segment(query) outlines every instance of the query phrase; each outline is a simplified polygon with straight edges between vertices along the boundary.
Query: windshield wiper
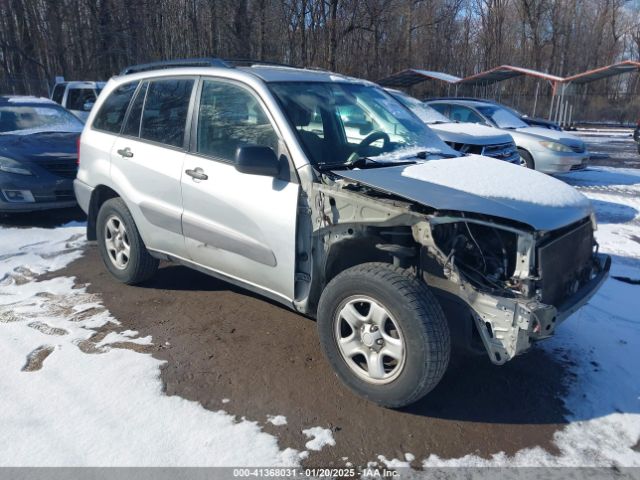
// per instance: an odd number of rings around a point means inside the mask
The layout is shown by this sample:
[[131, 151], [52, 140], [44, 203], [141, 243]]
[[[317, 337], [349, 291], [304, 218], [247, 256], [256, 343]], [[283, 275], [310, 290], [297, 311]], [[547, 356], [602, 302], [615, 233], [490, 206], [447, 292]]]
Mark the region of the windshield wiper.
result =
[[412, 156], [406, 158], [418, 158], [424, 160], [428, 158], [430, 156], [438, 156], [444, 158], [457, 158], [459, 155], [441, 152], [442, 151], [432, 151], [424, 150], [426, 151], [421, 151]]
[[394, 161], [375, 160], [369, 157], [362, 156], [350, 161], [342, 163], [326, 164], [328, 163], [316, 165], [320, 171], [333, 170], [352, 169], [356, 168], [360, 169], [373, 168], [378, 168], [402, 165], [413, 164], [416, 162], [407, 158]]

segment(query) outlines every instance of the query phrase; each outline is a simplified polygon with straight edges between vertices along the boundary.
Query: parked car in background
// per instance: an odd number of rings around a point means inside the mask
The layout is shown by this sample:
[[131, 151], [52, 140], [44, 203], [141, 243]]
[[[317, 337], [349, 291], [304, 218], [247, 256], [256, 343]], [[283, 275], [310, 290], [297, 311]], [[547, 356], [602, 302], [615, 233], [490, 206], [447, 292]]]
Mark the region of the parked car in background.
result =
[[99, 94], [106, 84], [105, 82], [83, 81], [64, 81], [56, 84], [52, 90], [51, 99], [70, 111], [84, 122], [87, 118]]
[[457, 100], [472, 101], [484, 103], [489, 103], [500, 106], [510, 111], [514, 115], [527, 124], [534, 127], [540, 127], [558, 131], [562, 131], [562, 127], [556, 123], [542, 118], [535, 117], [531, 117], [526, 114], [524, 114], [514, 108], [489, 99], [484, 99], [469, 97], [439, 97], [428, 99], [431, 100]]
[[437, 385], [447, 368], [452, 343], [486, 354], [495, 364], [503, 364], [554, 333], [557, 326], [593, 295], [608, 273], [611, 258], [598, 253], [593, 235], [595, 220], [589, 200], [564, 182], [493, 158], [460, 154], [443, 143], [420, 119], [381, 88], [369, 82], [323, 71], [261, 65], [238, 68], [218, 59], [197, 59], [131, 67], [109, 82], [88, 119], [80, 143], [80, 167], [74, 185], [79, 204], [88, 215], [87, 238], [96, 242], [106, 268], [118, 280], [131, 285], [146, 281], [156, 273], [160, 259], [171, 260], [252, 290], [316, 319], [320, 341], [326, 357], [341, 380], [357, 394], [386, 407], [400, 407], [419, 400]]
[[521, 157], [528, 168], [535, 169], [545, 173], [555, 174], [584, 169], [588, 165], [589, 155], [585, 142], [568, 132], [529, 126], [509, 110], [499, 105], [479, 101], [459, 100], [430, 100], [425, 102], [442, 114], [455, 121], [467, 123], [472, 123], [495, 127], [507, 132], [513, 137]]
[[408, 108], [424, 122], [446, 143], [454, 149], [462, 153], [470, 153], [482, 155], [517, 164], [522, 162], [512, 137], [507, 133], [499, 132], [494, 128], [478, 125], [472, 125], [454, 122], [423, 102], [405, 93], [395, 89], [385, 88], [391, 95]]
[[73, 190], [73, 183], [77, 170], [77, 144], [83, 125], [80, 120], [63, 108], [49, 99], [23, 96], [0, 96], [0, 213], [22, 212], [75, 206], [76, 202]]

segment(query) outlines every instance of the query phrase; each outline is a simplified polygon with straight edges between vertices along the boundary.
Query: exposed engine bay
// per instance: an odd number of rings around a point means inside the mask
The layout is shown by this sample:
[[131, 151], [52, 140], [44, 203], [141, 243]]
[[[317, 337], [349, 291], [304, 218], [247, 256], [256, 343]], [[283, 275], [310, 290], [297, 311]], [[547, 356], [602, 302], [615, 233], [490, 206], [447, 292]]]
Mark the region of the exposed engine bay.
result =
[[[558, 230], [541, 232], [519, 222], [464, 212], [436, 210], [352, 181], [326, 176], [323, 183], [315, 183], [311, 196], [304, 196], [301, 208], [307, 215], [300, 220], [299, 232], [311, 232], [311, 244], [301, 244], [296, 279], [296, 306], [300, 311], [312, 314], [320, 292], [328, 280], [345, 268], [367, 261], [388, 261], [412, 271], [423, 279], [441, 301], [453, 335], [471, 335], [488, 354], [493, 363], [502, 364], [528, 349], [533, 342], [553, 335], [556, 326], [589, 299], [606, 276], [611, 260], [597, 253], [597, 245], [593, 237], [594, 223], [589, 217]], [[448, 309], [445, 304], [450, 300], [461, 308]]]

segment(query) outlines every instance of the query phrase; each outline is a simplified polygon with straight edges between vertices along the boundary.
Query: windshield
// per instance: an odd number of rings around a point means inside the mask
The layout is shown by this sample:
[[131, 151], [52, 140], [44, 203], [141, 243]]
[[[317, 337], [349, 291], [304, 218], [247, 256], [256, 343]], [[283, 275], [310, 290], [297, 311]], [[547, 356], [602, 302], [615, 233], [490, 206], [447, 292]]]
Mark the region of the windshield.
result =
[[82, 132], [83, 124], [75, 116], [62, 108], [54, 105], [17, 105], [15, 106], [0, 106], [0, 133], [21, 134], [28, 134], [44, 132]]
[[419, 100], [404, 93], [395, 91], [389, 91], [390, 94], [409, 109], [424, 122], [428, 124], [445, 123], [451, 123], [451, 120], [433, 108], [427, 105]]
[[415, 157], [419, 155], [446, 156], [459, 155], [438, 138], [423, 122], [387, 93], [378, 87], [356, 83], [322, 82], [278, 82], [270, 84], [271, 89], [281, 104], [290, 122], [296, 131], [303, 147], [312, 164], [318, 167], [347, 164], [364, 157], [377, 162], [396, 161]]
[[495, 123], [498, 128], [511, 129], [527, 127], [528, 125], [505, 108], [495, 106], [478, 106], [477, 110], [490, 119]]

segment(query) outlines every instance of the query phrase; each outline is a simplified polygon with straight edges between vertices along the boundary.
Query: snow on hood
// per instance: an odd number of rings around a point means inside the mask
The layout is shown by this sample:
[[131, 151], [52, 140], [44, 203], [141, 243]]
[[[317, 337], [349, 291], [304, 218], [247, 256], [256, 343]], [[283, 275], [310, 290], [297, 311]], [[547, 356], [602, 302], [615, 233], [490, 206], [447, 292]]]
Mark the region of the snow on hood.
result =
[[564, 131], [560, 131], [539, 127], [535, 127], [531, 126], [529, 127], [524, 127], [516, 129], [515, 132], [524, 133], [559, 141], [564, 140], [566, 144], [572, 145], [581, 143], [585, 143], [581, 139], [570, 133]]
[[334, 172], [338, 175], [437, 209], [477, 213], [514, 220], [542, 231], [557, 229], [575, 222], [591, 214], [592, 210], [588, 199], [572, 187], [550, 176], [502, 161], [476, 155], [462, 157], [421, 162], [407, 166]]
[[468, 123], [463, 123], [450, 122], [446, 123], [429, 124], [429, 127], [446, 141], [452, 141], [458, 143], [462, 142], [474, 145], [487, 145], [513, 142], [512, 137], [507, 133], [498, 129], [478, 124]]

